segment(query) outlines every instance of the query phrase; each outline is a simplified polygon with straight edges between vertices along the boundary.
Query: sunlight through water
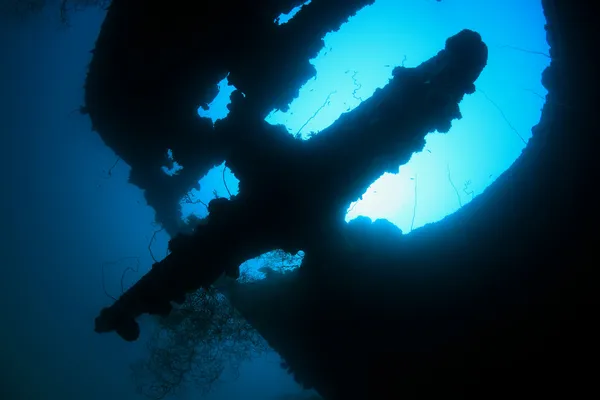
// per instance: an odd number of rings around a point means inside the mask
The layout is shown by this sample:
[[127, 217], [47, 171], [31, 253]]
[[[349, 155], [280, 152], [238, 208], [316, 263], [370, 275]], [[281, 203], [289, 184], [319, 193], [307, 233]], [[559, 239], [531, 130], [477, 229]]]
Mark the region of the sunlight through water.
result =
[[[546, 93], [541, 83], [541, 73], [549, 65], [548, 46], [545, 40], [544, 18], [540, 2], [513, 0], [493, 3], [470, 0], [437, 2], [433, 0], [377, 0], [374, 4], [361, 10], [337, 31], [324, 36], [325, 47], [312, 62], [318, 76], [305, 84], [287, 112], [274, 110], [266, 119], [270, 124], [285, 124], [290, 134], [299, 134], [305, 139], [329, 126], [343, 114], [354, 109], [377, 89], [386, 85], [395, 66], [413, 67], [430, 58], [443, 48], [446, 39], [464, 29], [478, 31], [489, 48], [488, 64], [476, 83], [477, 93], [465, 97], [460, 106], [464, 118], [454, 123], [448, 134], [431, 133], [427, 136], [425, 150], [415, 154], [407, 164], [400, 166], [397, 174], [385, 174], [372, 184], [360, 200], [349, 205], [346, 221], [362, 215], [373, 219], [384, 218], [395, 224], [405, 233], [429, 223], [438, 221], [468, 203], [488, 186], [514, 162], [521, 153], [531, 135], [531, 129], [539, 120]], [[204, 116], [224, 119], [229, 95], [234, 88], [220, 82], [220, 93]], [[222, 185], [220, 175], [214, 181], [204, 177], [203, 194], [208, 201], [214, 185]], [[202, 217], [206, 210], [189, 211], [189, 206], [183, 214], [195, 213]]]

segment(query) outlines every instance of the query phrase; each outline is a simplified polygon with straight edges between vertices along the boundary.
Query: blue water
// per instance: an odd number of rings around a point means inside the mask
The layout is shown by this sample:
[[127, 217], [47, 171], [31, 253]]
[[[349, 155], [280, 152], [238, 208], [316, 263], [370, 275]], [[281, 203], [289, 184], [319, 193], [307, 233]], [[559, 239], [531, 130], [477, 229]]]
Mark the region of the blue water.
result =
[[[124, 343], [115, 335], [94, 335], [92, 322], [99, 309], [111, 302], [102, 291], [102, 265], [106, 262], [105, 288], [117, 297], [124, 269], [133, 268], [124, 278], [126, 288], [143, 274], [152, 262], [149, 247], [157, 258], [164, 256], [168, 237], [153, 224], [153, 210], [146, 206], [141, 191], [127, 184], [128, 170], [90, 129], [90, 121], [74, 111], [82, 104], [85, 70], [104, 14], [96, 9], [74, 14], [70, 29], [59, 29], [51, 11], [18, 24], [0, 23], [0, 73], [3, 78], [0, 99], [2, 186], [2, 243], [0, 291], [2, 302], [0, 399], [137, 399], [128, 364], [145, 355], [144, 338], [135, 343]], [[348, 220], [362, 214], [374, 218], [388, 218], [406, 233], [453, 212], [480, 193], [518, 157], [531, 134], [531, 127], [538, 122], [545, 92], [540, 83], [540, 74], [548, 63], [542, 11], [538, 1], [508, 0], [495, 4], [472, 0], [410, 0], [378, 0], [375, 5], [362, 10], [337, 32], [325, 37], [326, 47], [313, 62], [318, 72], [317, 78], [308, 82], [287, 113], [274, 111], [266, 120], [287, 125], [290, 134], [319, 132], [386, 83], [394, 65], [414, 66], [439, 52], [446, 38], [467, 27], [480, 32], [490, 51], [488, 65], [476, 83], [478, 91], [460, 103], [464, 119], [455, 122], [449, 134], [430, 133], [425, 150], [417, 154], [395, 174], [387, 174], [371, 185], [359, 203], [351, 205]], [[301, 391], [279, 366], [276, 354], [244, 365], [238, 380], [228, 373], [207, 399], [274, 399]], [[202, 191], [193, 195], [208, 201], [215, 190], [225, 196], [221, 166], [202, 179]], [[227, 96], [220, 95], [211, 108], [210, 116], [222, 119]], [[186, 204], [181, 211], [184, 219], [191, 211], [200, 214], [206, 211]], [[233, 194], [237, 189], [235, 177], [226, 172], [228, 187]], [[180, 394], [179, 399], [196, 399], [193, 386]], [[221, 93], [228, 90], [224, 81]]]
[[[455, 122], [449, 134], [429, 134], [425, 151], [414, 155], [409, 163], [400, 167], [397, 174], [385, 174], [370, 187], [359, 202], [350, 205], [346, 220], [362, 215], [374, 218], [387, 218], [405, 233], [429, 223], [437, 221], [466, 204], [493, 182], [519, 156], [531, 134], [531, 127], [539, 121], [546, 91], [540, 83], [541, 73], [549, 63], [548, 46], [545, 41], [544, 18], [539, 2], [510, 0], [492, 6], [486, 2], [471, 0], [437, 2], [433, 0], [410, 1], [377, 0], [375, 4], [362, 10], [337, 32], [325, 36], [325, 47], [312, 62], [317, 71], [317, 77], [307, 83], [286, 113], [275, 110], [266, 118], [269, 123], [286, 125], [291, 134], [299, 133], [306, 138], [330, 125], [343, 113], [353, 109], [391, 79], [391, 70], [398, 65], [413, 67], [436, 54], [443, 46], [446, 38], [465, 28], [479, 32], [489, 47], [489, 63], [476, 83], [477, 92], [460, 103], [464, 119]], [[216, 119], [225, 117], [229, 93], [235, 89], [224, 80], [221, 84], [222, 89], [209, 112], [200, 114]], [[184, 217], [193, 211], [202, 216], [206, 210], [184, 206]], [[205, 188], [221, 185], [218, 181], [204, 180]], [[235, 178], [227, 181], [235, 186]]]

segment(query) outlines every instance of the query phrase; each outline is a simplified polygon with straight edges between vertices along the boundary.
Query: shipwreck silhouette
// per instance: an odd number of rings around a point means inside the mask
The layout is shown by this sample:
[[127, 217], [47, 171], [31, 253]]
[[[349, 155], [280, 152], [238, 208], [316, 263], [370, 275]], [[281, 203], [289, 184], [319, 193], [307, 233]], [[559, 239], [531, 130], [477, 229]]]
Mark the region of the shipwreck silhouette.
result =
[[[521, 158], [486, 191], [449, 218], [405, 235], [387, 221], [356, 220], [345, 224], [344, 211], [385, 171], [393, 172], [424, 146], [425, 135], [432, 131], [447, 132], [453, 120], [460, 118], [459, 101], [476, 90], [474, 83], [487, 63], [487, 47], [476, 32], [464, 30], [447, 39], [444, 49], [416, 68], [395, 67], [390, 83], [318, 135], [306, 141], [296, 140], [283, 127], [270, 125], [263, 120], [273, 108], [285, 110], [303, 84], [316, 73], [309, 61], [321, 50], [325, 33], [338, 29], [352, 15], [375, 0], [314, 0], [289, 22], [278, 27], [272, 20], [304, 2], [296, 0], [218, 1], [189, 9], [159, 1], [113, 0], [100, 33], [87, 76], [84, 111], [90, 115], [94, 131], [131, 167], [130, 182], [144, 190], [148, 204], [156, 210], [156, 219], [173, 238], [169, 243], [170, 254], [96, 318], [96, 332], [115, 332], [128, 341], [140, 336], [136, 318], [145, 313], [167, 315], [173, 302], [181, 303], [189, 292], [209, 286], [224, 273], [235, 279], [240, 263], [274, 249], [306, 253], [302, 268], [278, 280], [239, 285], [229, 295], [232, 302], [283, 358], [298, 381], [317, 390], [325, 399], [428, 398], [435, 394], [498, 395], [520, 390], [529, 394], [574, 393], [585, 388], [592, 371], [578, 366], [597, 352], [591, 320], [578, 315], [591, 315], [595, 297], [590, 264], [576, 259], [582, 254], [591, 257], [591, 237], [582, 229], [590, 200], [584, 178], [593, 168], [585, 136], [592, 69], [586, 47], [567, 43], [585, 43], [591, 21], [580, 6], [566, 1], [543, 1], [552, 61], [542, 78], [548, 93], [541, 120]], [[239, 195], [210, 201], [208, 218], [191, 232], [180, 232], [178, 202], [207, 171], [224, 161], [240, 181]], [[197, 116], [197, 106], [206, 107], [217, 93], [217, 82], [226, 76], [237, 89], [232, 95], [228, 118], [215, 123]], [[184, 170], [173, 177], [161, 172], [166, 149], [172, 149]]]

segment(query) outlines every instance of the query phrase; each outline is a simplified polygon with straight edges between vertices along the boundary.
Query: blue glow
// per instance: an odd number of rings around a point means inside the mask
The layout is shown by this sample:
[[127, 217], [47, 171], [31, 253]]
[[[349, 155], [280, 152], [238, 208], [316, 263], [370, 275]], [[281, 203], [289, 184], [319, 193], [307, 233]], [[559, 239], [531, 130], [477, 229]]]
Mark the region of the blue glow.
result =
[[[355, 108], [378, 88], [386, 85], [395, 65], [414, 67], [439, 52], [448, 37], [466, 28], [479, 32], [489, 47], [488, 65], [476, 83], [477, 92], [465, 98], [460, 106], [464, 119], [454, 122], [449, 134], [432, 133], [427, 136], [425, 151], [416, 154], [394, 174], [385, 174], [371, 185], [360, 200], [349, 205], [346, 221], [361, 215], [375, 219], [385, 217], [405, 232], [442, 219], [469, 202], [486, 188], [516, 160], [531, 135], [531, 129], [539, 120], [546, 93], [541, 83], [541, 73], [549, 63], [541, 4], [510, 0], [493, 5], [473, 0], [451, 1], [378, 0], [375, 4], [360, 11], [336, 32], [326, 35], [324, 50], [312, 61], [318, 76], [304, 85], [286, 113], [275, 110], [265, 119], [271, 124], [285, 124], [290, 134], [298, 134], [305, 139], [329, 126], [342, 114]], [[221, 91], [204, 116], [210, 116], [214, 121], [227, 115], [226, 106], [234, 87], [225, 85], [225, 80], [220, 83]], [[220, 174], [210, 172], [204, 180], [204, 196], [210, 196], [215, 185], [222, 185]], [[205, 212], [201, 207], [194, 213], [200, 216]]]
[[312, 62], [317, 70], [317, 77], [301, 88], [300, 95], [292, 104], [288, 112], [274, 111], [266, 118], [269, 123], [285, 125], [291, 134], [299, 133], [304, 138], [329, 126], [344, 112], [350, 111], [388, 82], [393, 68], [398, 65], [413, 67], [436, 54], [444, 45], [446, 38], [466, 28], [479, 32], [489, 47], [488, 65], [476, 83], [478, 91], [464, 100], [460, 105], [463, 116], [446, 135], [434, 133], [427, 136], [425, 150], [414, 155], [408, 164], [402, 166], [397, 174], [386, 174], [372, 184], [359, 202], [350, 205], [347, 220], [363, 215], [373, 219], [386, 218], [401, 228], [405, 233], [431, 222], [438, 221], [467, 203], [480, 193], [517, 159], [531, 134], [531, 129], [539, 120], [546, 92], [541, 83], [541, 73], [549, 63], [544, 27], [545, 22], [540, 2], [509, 0], [494, 4], [473, 0], [453, 1], [377, 0], [375, 4], [362, 10], [338, 31], [325, 36], [325, 47]]
[[282, 250], [276, 250], [262, 254], [255, 258], [246, 261], [240, 265], [240, 270], [250, 278], [259, 280], [268, 277], [270, 270], [281, 273], [292, 271], [300, 266], [304, 258], [304, 252], [300, 250], [297, 254], [293, 255]]
[[302, 7], [311, 3], [311, 0], [307, 1], [301, 5], [294, 8], [288, 13], [286, 14], [282, 14], [275, 19], [274, 22], [279, 25], [282, 25], [288, 22], [300, 11]]
[[182, 221], [187, 221], [190, 216], [194, 215], [199, 218], [205, 218], [208, 214], [207, 205], [213, 198], [222, 197], [230, 198], [230, 194], [235, 195], [238, 193], [239, 181], [227, 167], [224, 163], [213, 168], [199, 181], [200, 189], [192, 189], [180, 202]]
[[218, 120], [225, 118], [228, 114], [227, 106], [230, 101], [230, 95], [236, 88], [230, 84], [227, 76], [218, 83], [218, 89], [219, 91], [217, 95], [209, 105], [207, 111], [200, 107], [197, 110], [200, 117], [210, 118], [214, 124]]

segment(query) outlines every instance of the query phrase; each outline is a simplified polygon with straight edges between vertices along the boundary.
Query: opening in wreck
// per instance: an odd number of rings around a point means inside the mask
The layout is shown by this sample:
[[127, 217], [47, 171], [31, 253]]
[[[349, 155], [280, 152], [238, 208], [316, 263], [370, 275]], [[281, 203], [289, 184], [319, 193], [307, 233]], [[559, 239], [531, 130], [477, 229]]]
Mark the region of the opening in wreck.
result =
[[[540, 4], [509, 0], [493, 7], [471, 0], [456, 2], [378, 0], [374, 5], [363, 8], [336, 32], [331, 32], [324, 37], [325, 45], [317, 57], [311, 60], [317, 71], [316, 77], [305, 84], [287, 112], [273, 110], [265, 120], [271, 124], [283, 124], [290, 134], [304, 141], [331, 125], [344, 113], [351, 111], [388, 83], [395, 66], [415, 67], [435, 54], [447, 38], [460, 29], [467, 28], [479, 32], [489, 47], [488, 64], [476, 83], [477, 91], [463, 100], [460, 105], [463, 118], [454, 122], [447, 135], [434, 132], [427, 135], [424, 151], [414, 154], [408, 163], [399, 167], [397, 173], [383, 175], [372, 184], [360, 199], [350, 204], [346, 214], [346, 222], [363, 215], [372, 219], [387, 219], [406, 233], [444, 218], [471, 201], [499, 177], [519, 157], [531, 135], [531, 129], [539, 120], [547, 92], [541, 83], [541, 74], [549, 64], [548, 45], [545, 38], [543, 11]], [[216, 167], [200, 180], [200, 190], [193, 189], [181, 200], [181, 214], [184, 221], [193, 215], [199, 218], [207, 216], [207, 205], [214, 197], [226, 197], [237, 194], [238, 180], [223, 164]], [[219, 92], [207, 110], [198, 108], [199, 116], [215, 121], [227, 117], [230, 94], [236, 89], [225, 77], [219, 84]], [[276, 25], [286, 23], [303, 10], [301, 6], [275, 20]], [[170, 162], [176, 162], [171, 153]]]

